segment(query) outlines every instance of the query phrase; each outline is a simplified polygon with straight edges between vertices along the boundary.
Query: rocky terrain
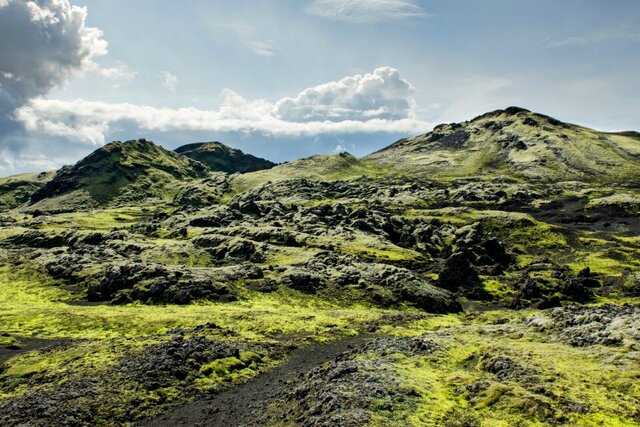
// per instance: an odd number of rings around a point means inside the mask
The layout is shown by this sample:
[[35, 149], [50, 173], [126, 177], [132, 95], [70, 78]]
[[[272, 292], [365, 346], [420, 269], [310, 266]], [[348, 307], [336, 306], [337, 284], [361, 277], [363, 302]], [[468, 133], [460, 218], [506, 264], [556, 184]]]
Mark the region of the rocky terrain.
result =
[[640, 426], [640, 137], [635, 132], [601, 133], [512, 106], [463, 123], [441, 125], [428, 134], [402, 140], [361, 159], [347, 153], [312, 157], [278, 165], [217, 143], [190, 144], [170, 152], [147, 140], [112, 142], [75, 164], [54, 172], [0, 178], [0, 425], [67, 426], [102, 425], [501, 426]]

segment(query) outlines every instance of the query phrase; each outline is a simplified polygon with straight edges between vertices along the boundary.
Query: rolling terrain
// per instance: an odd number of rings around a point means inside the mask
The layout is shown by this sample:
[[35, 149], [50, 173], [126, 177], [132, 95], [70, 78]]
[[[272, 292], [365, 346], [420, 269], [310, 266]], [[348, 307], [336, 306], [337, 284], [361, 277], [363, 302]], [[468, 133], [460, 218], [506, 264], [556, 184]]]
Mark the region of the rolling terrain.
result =
[[440, 125], [427, 134], [401, 140], [362, 159], [348, 153], [311, 157], [278, 165], [217, 143], [188, 144], [171, 152], [147, 140], [114, 142], [60, 171], [0, 179], [0, 425], [119, 425], [416, 426], [640, 426], [640, 138], [636, 132], [604, 133], [510, 106], [463, 123]]

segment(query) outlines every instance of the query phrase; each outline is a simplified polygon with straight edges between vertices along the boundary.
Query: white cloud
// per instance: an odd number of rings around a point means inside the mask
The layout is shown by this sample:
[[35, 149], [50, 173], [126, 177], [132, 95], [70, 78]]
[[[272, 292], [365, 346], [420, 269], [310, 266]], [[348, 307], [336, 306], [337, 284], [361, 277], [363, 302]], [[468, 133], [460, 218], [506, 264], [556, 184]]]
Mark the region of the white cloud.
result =
[[249, 41], [244, 43], [248, 48], [256, 54], [260, 56], [265, 56], [267, 57], [276, 55], [273, 48], [269, 43], [262, 41]]
[[[1, 151], [0, 149], [0, 166], [5, 169], [11, 169], [15, 168], [15, 154], [6, 149], [2, 149]], [[2, 4], [1, 0], [0, 1], [0, 7]]]
[[95, 58], [106, 54], [108, 45], [99, 29], [85, 26], [87, 8], [70, 5], [69, 0], [5, 0], [0, 5], [0, 68], [0, 90], [14, 101], [14, 105], [3, 106], [11, 108], [21, 104], [32, 97], [44, 95], [55, 86], [65, 83], [72, 75], [85, 72], [102, 73], [107, 76], [113, 76], [124, 73], [124, 67], [103, 70], [94, 62]]
[[431, 129], [431, 124], [412, 118], [410, 114], [412, 86], [401, 78], [397, 69], [382, 67], [369, 74], [353, 76], [304, 90], [293, 98], [285, 98], [275, 103], [262, 100], [249, 101], [229, 89], [224, 90], [224, 102], [218, 110], [204, 110], [192, 108], [171, 109], [124, 103], [115, 104], [82, 100], [71, 101], [49, 100], [42, 98], [35, 99], [16, 111], [15, 116], [28, 131], [94, 145], [103, 144], [110, 130], [124, 123], [133, 124], [140, 129], [165, 132], [178, 130], [255, 133], [278, 136], [314, 136], [326, 133], [339, 134], [382, 132], [393, 133], [420, 133]]
[[138, 73], [132, 70], [126, 65], [119, 63], [112, 67], [105, 67], [93, 62], [89, 62], [83, 69], [78, 72], [79, 75], [86, 77], [95, 76], [113, 81], [117, 84], [130, 82], [136, 77]]
[[415, 134], [425, 132], [432, 128], [431, 123], [409, 118], [394, 120], [376, 118], [364, 121], [359, 120], [295, 122], [285, 121], [273, 115], [273, 105], [265, 101], [249, 101], [230, 91], [225, 102], [218, 110], [203, 110], [192, 108], [169, 109], [123, 103], [117, 104], [81, 100], [67, 101], [36, 99], [16, 112], [16, 116], [30, 132], [58, 137], [63, 137], [75, 142], [100, 145], [106, 142], [106, 136], [111, 129], [127, 124], [132, 124], [140, 130], [166, 132], [183, 130], [191, 131], [232, 132], [257, 133], [273, 136], [314, 136], [324, 134], [382, 133], [400, 133]]
[[550, 42], [546, 47], [556, 48], [587, 45], [612, 41], [621, 41], [640, 42], [640, 31], [634, 28], [621, 28], [621, 29], [597, 31], [591, 34], [576, 36], [572, 36], [562, 39]]
[[314, 0], [306, 9], [307, 13], [313, 15], [329, 19], [361, 23], [368, 23], [388, 20], [412, 18], [419, 18], [428, 16], [424, 9], [410, 0]]
[[[22, 142], [27, 149], [12, 154], [2, 153], [1, 169], [35, 169], [35, 160], [26, 158], [24, 153], [45, 153], [50, 158], [71, 160], [86, 149], [104, 144], [116, 133], [125, 131], [131, 138], [150, 134], [181, 132], [232, 133], [238, 135], [313, 139], [318, 136], [333, 137], [360, 134], [419, 134], [429, 131], [433, 126], [412, 116], [410, 95], [414, 88], [401, 78], [397, 70], [385, 66], [367, 74], [354, 76], [304, 90], [294, 97], [272, 102], [265, 100], [249, 100], [228, 89], [223, 91], [223, 102], [219, 108], [207, 110], [188, 107], [175, 109], [125, 103], [112, 103], [84, 100], [66, 101], [36, 97], [15, 111], [15, 119], [28, 132]], [[341, 151], [347, 146], [338, 139], [336, 150]], [[9, 159], [14, 160], [17, 168], [9, 167]]]
[[162, 86], [170, 92], [175, 92], [178, 81], [178, 79], [175, 75], [168, 71], [162, 71], [161, 74], [161, 78]]
[[6, 149], [0, 149], [0, 169], [12, 170], [17, 168], [22, 169], [28, 169], [41, 171], [52, 170], [57, 168], [64, 164], [67, 159], [59, 158], [52, 158], [48, 156], [40, 155], [29, 155], [21, 154], [17, 155], [11, 151]]
[[0, 0], [0, 140], [3, 146], [3, 159], [11, 152], [17, 158], [24, 155], [24, 140], [20, 123], [14, 120], [14, 111], [23, 106], [31, 100], [46, 95], [53, 88], [64, 84], [73, 76], [97, 76], [119, 82], [133, 79], [136, 74], [120, 63], [110, 68], [101, 66], [95, 61], [98, 57], [106, 55], [108, 46], [101, 30], [86, 26], [87, 8], [71, 5], [68, 0]]
[[352, 76], [306, 89], [292, 98], [284, 98], [276, 103], [276, 115], [283, 120], [298, 122], [308, 122], [322, 120], [328, 120], [337, 122], [347, 120], [365, 121], [372, 119], [396, 120], [410, 117], [412, 105], [411, 95], [415, 91], [411, 84], [400, 77], [399, 71], [390, 67], [381, 67], [368, 74]]

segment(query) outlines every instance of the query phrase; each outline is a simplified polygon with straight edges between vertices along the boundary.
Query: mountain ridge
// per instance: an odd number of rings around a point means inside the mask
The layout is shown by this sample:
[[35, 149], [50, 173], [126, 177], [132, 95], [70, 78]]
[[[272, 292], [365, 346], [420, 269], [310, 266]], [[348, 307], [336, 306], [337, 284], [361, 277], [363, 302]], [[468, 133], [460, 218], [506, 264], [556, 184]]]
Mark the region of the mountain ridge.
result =
[[29, 197], [27, 191], [31, 191], [30, 205], [54, 198], [69, 197], [77, 205], [95, 206], [122, 199], [157, 197], [169, 200], [179, 192], [180, 185], [206, 178], [212, 171], [238, 175], [230, 179], [239, 192], [268, 181], [279, 181], [295, 178], [337, 180], [364, 177], [404, 176], [422, 179], [443, 180], [470, 177], [486, 179], [503, 176], [529, 181], [582, 181], [629, 182], [640, 177], [640, 133], [635, 131], [603, 132], [572, 124], [519, 107], [509, 107], [484, 113], [464, 122], [440, 124], [426, 134], [405, 138], [361, 158], [345, 153], [334, 155], [316, 155], [278, 165], [269, 161], [227, 146], [219, 142], [201, 142], [187, 144], [170, 151], [144, 139], [123, 142], [115, 141], [100, 148], [74, 165], [61, 168], [52, 178], [41, 179], [35, 184], [25, 184], [18, 198], [8, 196], [11, 186], [6, 186], [8, 206], [15, 207]]
[[363, 158], [382, 164], [401, 164], [417, 172], [435, 177], [456, 177], [479, 175], [509, 174], [522, 179], [549, 181], [574, 180], [598, 180], [617, 181], [640, 177], [640, 145], [633, 131], [607, 133], [568, 123], [518, 107], [503, 109], [482, 114], [466, 122], [442, 124], [425, 134], [400, 140]]

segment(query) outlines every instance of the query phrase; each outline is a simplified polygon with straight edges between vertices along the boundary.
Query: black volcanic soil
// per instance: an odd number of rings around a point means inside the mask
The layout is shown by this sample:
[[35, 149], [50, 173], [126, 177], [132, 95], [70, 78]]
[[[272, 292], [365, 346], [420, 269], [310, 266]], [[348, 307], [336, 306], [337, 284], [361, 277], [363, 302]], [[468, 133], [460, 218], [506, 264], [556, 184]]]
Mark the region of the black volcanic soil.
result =
[[22, 354], [37, 350], [46, 351], [64, 347], [70, 344], [73, 341], [66, 339], [52, 339], [30, 338], [15, 337], [19, 340], [19, 345], [12, 345], [0, 346], [0, 367], [7, 361], [12, 358]]
[[334, 359], [339, 355], [371, 340], [373, 336], [369, 334], [346, 337], [327, 343], [317, 343], [295, 350], [284, 364], [245, 383], [234, 387], [209, 398], [199, 400], [176, 408], [172, 411], [142, 425], [149, 427], [197, 426], [215, 426], [226, 427], [258, 425], [261, 414], [260, 410], [266, 407], [290, 388], [290, 381], [300, 377], [315, 368]]

